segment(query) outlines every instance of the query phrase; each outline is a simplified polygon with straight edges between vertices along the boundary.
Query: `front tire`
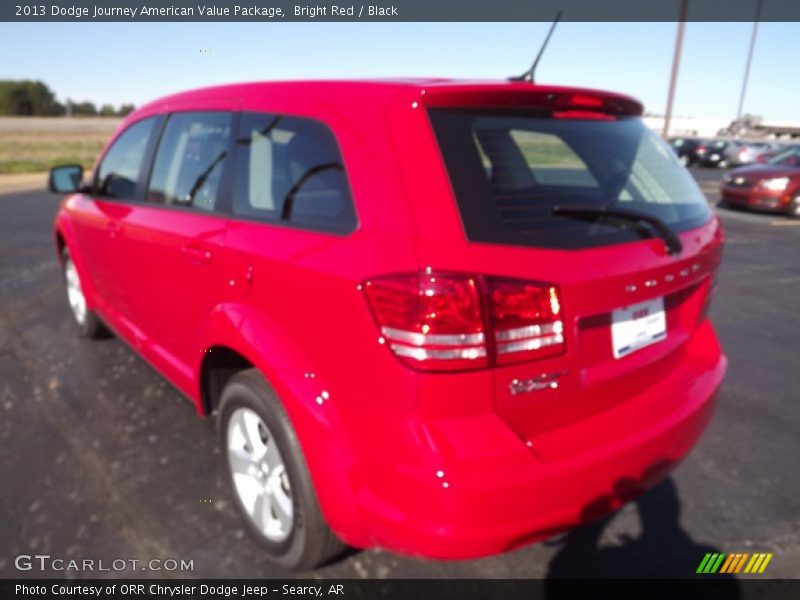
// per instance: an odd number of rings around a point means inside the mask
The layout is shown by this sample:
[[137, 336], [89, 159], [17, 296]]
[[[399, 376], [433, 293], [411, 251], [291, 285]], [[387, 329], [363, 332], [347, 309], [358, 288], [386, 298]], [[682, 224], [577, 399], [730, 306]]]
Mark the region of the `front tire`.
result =
[[797, 192], [793, 197], [789, 205], [788, 216], [794, 219], [800, 219], [800, 192]]
[[321, 512], [300, 444], [287, 415], [275, 393], [256, 369], [248, 369], [233, 376], [221, 394], [219, 423], [221, 450], [237, 506], [249, 531], [262, 545], [273, 562], [282, 567], [295, 570], [309, 570], [324, 563], [343, 551], [344, 546], [328, 527]]
[[68, 303], [72, 315], [82, 337], [96, 339], [108, 336], [108, 331], [97, 315], [88, 308], [79, 275], [68, 249], [64, 249], [62, 256], [62, 268]]

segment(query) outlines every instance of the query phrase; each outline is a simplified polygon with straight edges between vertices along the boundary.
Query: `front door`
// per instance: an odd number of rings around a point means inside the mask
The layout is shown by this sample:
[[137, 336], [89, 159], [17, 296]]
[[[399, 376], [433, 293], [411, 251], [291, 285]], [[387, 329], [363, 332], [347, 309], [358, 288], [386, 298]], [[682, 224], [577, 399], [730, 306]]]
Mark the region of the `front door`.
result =
[[129, 273], [126, 282], [135, 320], [144, 335], [143, 353], [183, 390], [190, 392], [193, 379], [192, 373], [200, 359], [195, 344], [199, 328], [220, 297], [225, 284], [222, 266], [224, 235], [227, 217], [221, 206], [222, 184], [227, 165], [233, 113], [229, 111], [210, 110], [201, 112], [176, 112], [168, 117], [155, 156], [144, 203], [136, 206], [126, 218], [124, 225], [125, 251], [128, 258]]

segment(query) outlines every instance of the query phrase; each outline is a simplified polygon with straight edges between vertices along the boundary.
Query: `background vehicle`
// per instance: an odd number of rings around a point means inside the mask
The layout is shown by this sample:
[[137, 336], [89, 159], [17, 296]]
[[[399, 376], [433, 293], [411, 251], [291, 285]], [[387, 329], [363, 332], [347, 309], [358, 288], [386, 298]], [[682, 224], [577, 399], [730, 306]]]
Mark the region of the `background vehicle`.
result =
[[[678, 156], [681, 163], [688, 167], [695, 165], [701, 161], [701, 155], [705, 154], [705, 147], [703, 139], [695, 138], [678, 137], [669, 139], [669, 143]], [[701, 149], [700, 155], [698, 155], [698, 149]]]
[[726, 140], [719, 140], [696, 138], [673, 138], [669, 142], [678, 155], [680, 162], [686, 166], [718, 167], [723, 168], [728, 166], [728, 160], [726, 154], [726, 150], [729, 144]]
[[772, 212], [784, 213], [793, 218], [800, 218], [800, 146], [795, 146], [785, 150], [761, 164], [757, 164], [734, 169], [727, 173], [723, 181], [722, 192], [722, 200], [730, 206]]
[[194, 402], [199, 414], [218, 416], [221, 449], [238, 506], [250, 530], [275, 563], [303, 569], [322, 563], [346, 543], [441, 558], [464, 558], [496, 553], [541, 539], [597, 516], [600, 497], [606, 510], [640, 494], [665, 476], [689, 452], [709, 421], [726, 364], [707, 313], [725, 234], [696, 184], [659, 137], [644, 127], [638, 101], [608, 92], [504, 82], [417, 81], [244, 84], [183, 93], [145, 105], [130, 116], [98, 162], [91, 188], [78, 188], [79, 172], [70, 167], [53, 170], [52, 189], [69, 192], [56, 219], [56, 242], [75, 319], [88, 337], [106, 323]]
[[723, 168], [728, 167], [728, 159], [726, 153], [730, 145], [728, 141], [724, 140], [705, 140], [698, 150], [698, 163], [702, 166], [706, 167]]
[[728, 142], [724, 150], [725, 159], [729, 166], [739, 166], [753, 163], [757, 161], [759, 156], [774, 149], [774, 144], [767, 142], [750, 141], [740, 140], [733, 140]]
[[766, 163], [777, 155], [789, 150], [800, 148], [800, 144], [784, 143], [774, 143], [770, 150], [762, 153], [756, 158], [756, 162], [760, 164]]

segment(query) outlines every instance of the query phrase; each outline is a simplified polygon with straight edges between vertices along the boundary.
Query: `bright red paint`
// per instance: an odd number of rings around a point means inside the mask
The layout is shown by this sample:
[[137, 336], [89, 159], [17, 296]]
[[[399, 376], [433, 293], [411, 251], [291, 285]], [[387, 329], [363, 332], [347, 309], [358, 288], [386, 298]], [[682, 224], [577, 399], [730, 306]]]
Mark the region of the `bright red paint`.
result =
[[[714, 396], [727, 366], [705, 311], [724, 236], [718, 220], [680, 235], [685, 249], [678, 259], [667, 254], [658, 239], [580, 250], [563, 251], [467, 242], [439, 150], [426, 115], [427, 106], [545, 106], [559, 97], [557, 108], [571, 113], [640, 114], [641, 106], [629, 98], [600, 92], [505, 83], [465, 83], [429, 80], [384, 82], [315, 82], [236, 85], [178, 94], [144, 106], [128, 118], [120, 129], [145, 116], [172, 111], [206, 109], [260, 111], [317, 118], [331, 126], [341, 148], [359, 219], [357, 231], [344, 237], [138, 203], [122, 203], [76, 194], [66, 198], [56, 220], [56, 232], [71, 250], [90, 306], [119, 334], [205, 412], [201, 389], [203, 360], [210, 348], [229, 347], [260, 369], [284, 403], [303, 446], [325, 517], [345, 542], [358, 547], [380, 546], [406, 553], [443, 558], [465, 558], [501, 552], [576, 525], [618, 505], [661, 479], [691, 448], [712, 416]], [[477, 369], [429, 373], [406, 366], [380, 341], [380, 310], [368, 303], [364, 283], [399, 274], [425, 273], [427, 268], [438, 274], [451, 274], [463, 296], [465, 281], [480, 281], [481, 294], [498, 294], [467, 326], [488, 333], [504, 320], [535, 318], [519, 312], [514, 295], [557, 292], [565, 343], [557, 352], [500, 365], [491, 357]], [[669, 337], [619, 361], [612, 357], [609, 327], [610, 310], [665, 295]], [[559, 373], [558, 386], [513, 396], [509, 386], [514, 381], [534, 380], [544, 373]], [[541, 290], [525, 289], [525, 282], [547, 282]], [[650, 279], [660, 283], [653, 291], [643, 284]], [[544, 308], [538, 318], [553, 320]]]

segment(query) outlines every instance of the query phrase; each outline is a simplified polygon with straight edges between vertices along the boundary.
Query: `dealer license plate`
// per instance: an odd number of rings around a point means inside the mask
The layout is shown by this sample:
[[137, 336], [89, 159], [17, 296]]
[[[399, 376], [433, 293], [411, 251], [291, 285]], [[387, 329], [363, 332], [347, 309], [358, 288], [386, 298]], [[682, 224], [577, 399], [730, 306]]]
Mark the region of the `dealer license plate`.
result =
[[654, 299], [612, 311], [612, 324], [611, 328], [613, 353], [615, 358], [622, 358], [640, 349], [660, 341], [666, 338], [666, 320], [663, 297]]

